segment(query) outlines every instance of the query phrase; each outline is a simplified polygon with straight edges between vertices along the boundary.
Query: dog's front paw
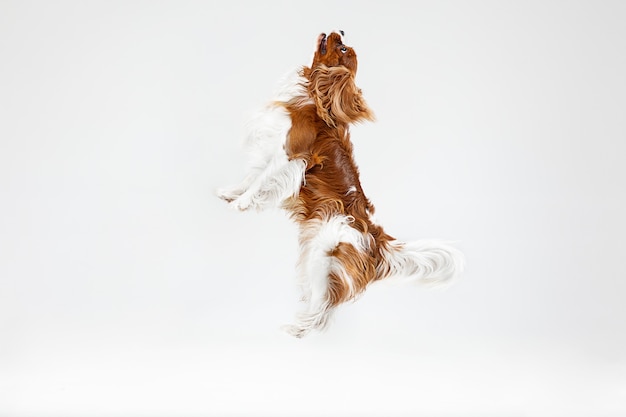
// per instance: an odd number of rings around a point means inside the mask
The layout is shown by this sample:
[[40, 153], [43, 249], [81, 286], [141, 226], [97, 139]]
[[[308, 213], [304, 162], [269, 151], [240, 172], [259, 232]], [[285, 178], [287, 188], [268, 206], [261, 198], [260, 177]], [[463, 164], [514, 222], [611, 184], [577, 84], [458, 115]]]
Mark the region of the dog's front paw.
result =
[[240, 197], [243, 192], [241, 189], [237, 188], [218, 188], [216, 191], [216, 195], [221, 199], [229, 203], [233, 202], [235, 200], [239, 197]]
[[256, 208], [258, 209], [253, 193], [248, 193], [246, 192], [239, 196], [231, 202], [230, 201], [230, 206], [240, 211], [245, 211]]

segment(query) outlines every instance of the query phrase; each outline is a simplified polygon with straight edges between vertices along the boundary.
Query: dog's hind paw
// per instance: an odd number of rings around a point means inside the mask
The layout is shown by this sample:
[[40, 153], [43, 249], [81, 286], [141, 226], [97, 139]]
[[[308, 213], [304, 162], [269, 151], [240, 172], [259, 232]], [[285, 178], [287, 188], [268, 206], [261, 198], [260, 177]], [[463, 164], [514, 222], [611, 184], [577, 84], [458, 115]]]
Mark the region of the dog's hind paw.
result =
[[302, 338], [311, 330], [297, 325], [283, 325], [282, 327], [281, 325], [281, 330], [290, 335], [297, 338]]

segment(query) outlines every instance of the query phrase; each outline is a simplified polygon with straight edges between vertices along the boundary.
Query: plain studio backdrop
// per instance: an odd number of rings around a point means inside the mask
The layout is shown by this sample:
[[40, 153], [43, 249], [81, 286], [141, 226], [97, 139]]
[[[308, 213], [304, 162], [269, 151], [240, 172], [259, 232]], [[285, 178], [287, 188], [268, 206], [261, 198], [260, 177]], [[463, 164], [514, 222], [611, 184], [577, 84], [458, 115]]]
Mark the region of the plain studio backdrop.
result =
[[[303, 2], [1, 1], [0, 10], [0, 416], [80, 416], [623, 416], [626, 411], [626, 163], [626, 2], [497, 2]], [[291, 69], [309, 63], [318, 33], [342, 28], [359, 55], [358, 82], [378, 121], [353, 127], [352, 138], [365, 189], [387, 231], [401, 240], [436, 238], [456, 241], [467, 257], [467, 271], [453, 287], [440, 292], [413, 285], [372, 287], [357, 301], [340, 308], [329, 331], [297, 341], [279, 330], [300, 307], [293, 273], [297, 257], [297, 228], [280, 210], [239, 214], [214, 196], [214, 189], [241, 180], [245, 167], [242, 144], [246, 119], [270, 98], [278, 80]]]

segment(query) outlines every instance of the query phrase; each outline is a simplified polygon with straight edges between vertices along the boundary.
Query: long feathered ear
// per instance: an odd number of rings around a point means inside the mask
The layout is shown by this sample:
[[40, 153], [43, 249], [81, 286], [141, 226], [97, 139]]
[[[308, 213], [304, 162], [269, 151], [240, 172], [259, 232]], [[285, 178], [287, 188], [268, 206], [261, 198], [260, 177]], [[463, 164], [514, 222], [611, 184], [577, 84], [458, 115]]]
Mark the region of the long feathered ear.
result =
[[374, 115], [367, 105], [359, 88], [355, 85], [353, 72], [343, 66], [331, 67], [320, 65], [309, 71], [305, 71], [309, 79], [309, 93], [316, 103], [317, 113], [329, 126], [335, 127], [337, 123], [355, 123], [367, 120], [374, 121]]

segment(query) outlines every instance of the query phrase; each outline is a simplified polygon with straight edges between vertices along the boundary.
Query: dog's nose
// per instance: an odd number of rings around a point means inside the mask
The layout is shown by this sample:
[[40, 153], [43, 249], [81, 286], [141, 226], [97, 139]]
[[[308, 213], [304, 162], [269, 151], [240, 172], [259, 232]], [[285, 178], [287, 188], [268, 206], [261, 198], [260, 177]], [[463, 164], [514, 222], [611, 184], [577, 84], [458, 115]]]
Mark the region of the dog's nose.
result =
[[340, 36], [345, 36], [345, 32], [343, 30], [339, 30], [339, 33], [342, 35]]

